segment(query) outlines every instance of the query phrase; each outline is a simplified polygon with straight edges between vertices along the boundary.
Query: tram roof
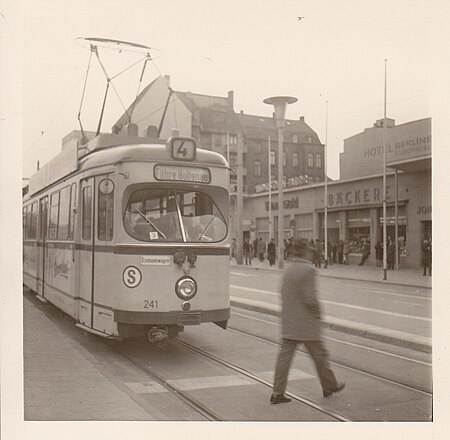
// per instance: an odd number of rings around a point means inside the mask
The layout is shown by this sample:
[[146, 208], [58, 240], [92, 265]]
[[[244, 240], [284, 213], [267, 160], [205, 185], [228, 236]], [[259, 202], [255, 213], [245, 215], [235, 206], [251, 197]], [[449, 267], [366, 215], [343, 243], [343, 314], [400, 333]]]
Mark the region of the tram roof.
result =
[[145, 161], [170, 161], [187, 164], [190, 163], [198, 163], [215, 166], [228, 166], [226, 160], [221, 154], [203, 149], [197, 148], [196, 153], [196, 158], [192, 162], [180, 161], [173, 159], [165, 142], [164, 144], [158, 143], [126, 144], [99, 148], [89, 153], [80, 160], [79, 167], [79, 171], [88, 168], [113, 163], [130, 161], [134, 162]]
[[157, 161], [185, 164], [193, 163], [213, 166], [228, 167], [227, 161], [221, 154], [196, 147], [196, 158], [192, 161], [175, 160], [171, 155], [169, 148], [169, 140], [122, 135], [108, 134], [101, 134], [87, 143], [84, 147], [80, 148], [77, 143], [72, 143], [30, 178], [29, 191], [31, 195], [75, 172], [99, 166], [121, 162]]

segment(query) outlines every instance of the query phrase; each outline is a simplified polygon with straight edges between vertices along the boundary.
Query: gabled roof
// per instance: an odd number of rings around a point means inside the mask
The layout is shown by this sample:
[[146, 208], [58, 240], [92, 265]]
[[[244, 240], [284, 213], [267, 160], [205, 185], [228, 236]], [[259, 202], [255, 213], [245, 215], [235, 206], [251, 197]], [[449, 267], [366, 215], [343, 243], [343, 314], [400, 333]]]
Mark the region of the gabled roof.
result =
[[156, 78], [142, 90], [136, 98], [122, 115], [116, 122], [113, 126], [113, 127], [127, 124], [129, 119], [129, 115], [131, 111], [131, 109], [139, 103], [156, 82], [162, 78], [164, 77], [160, 76]]
[[[272, 118], [241, 113], [236, 115], [242, 128], [244, 135], [248, 138], [266, 140], [268, 135], [269, 135], [276, 139], [277, 133], [276, 121]], [[308, 135], [312, 136], [313, 144], [320, 144], [320, 141], [316, 133], [302, 120], [293, 120], [287, 119], [284, 129], [284, 132]], [[299, 142], [301, 143], [305, 140], [299, 139]]]

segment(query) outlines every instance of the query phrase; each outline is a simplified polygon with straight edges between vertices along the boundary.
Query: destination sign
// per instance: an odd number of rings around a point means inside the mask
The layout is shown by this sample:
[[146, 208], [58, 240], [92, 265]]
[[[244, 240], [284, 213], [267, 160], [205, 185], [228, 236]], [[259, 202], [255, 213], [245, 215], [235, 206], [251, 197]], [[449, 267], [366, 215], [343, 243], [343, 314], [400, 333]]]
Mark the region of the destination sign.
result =
[[207, 183], [211, 183], [211, 177], [209, 169], [206, 168], [194, 167], [174, 166], [170, 165], [155, 165], [154, 172], [154, 176], [156, 180], [161, 181], [179, 181], [186, 182]]

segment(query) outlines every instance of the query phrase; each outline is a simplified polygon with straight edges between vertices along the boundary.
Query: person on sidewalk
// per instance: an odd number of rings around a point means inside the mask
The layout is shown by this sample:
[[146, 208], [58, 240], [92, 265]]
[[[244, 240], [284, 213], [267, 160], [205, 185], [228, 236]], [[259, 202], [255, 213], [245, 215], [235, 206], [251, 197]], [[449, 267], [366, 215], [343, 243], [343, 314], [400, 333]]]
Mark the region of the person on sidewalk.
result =
[[383, 246], [380, 241], [377, 241], [376, 245], [375, 246], [376, 266], [379, 267], [383, 265]]
[[269, 262], [270, 266], [273, 266], [275, 264], [276, 254], [276, 248], [273, 237], [267, 247], [268, 257]]
[[430, 242], [427, 238], [423, 240], [422, 249], [422, 263], [424, 271], [423, 272], [423, 276], [426, 276], [427, 272], [427, 268], [428, 269], [428, 273], [430, 277], [431, 275], [432, 251], [431, 244], [431, 240]]
[[362, 258], [359, 264], [359, 266], [360, 266], [364, 265], [365, 261], [366, 261], [370, 254], [370, 242], [366, 240], [363, 244], [362, 254]]
[[284, 270], [281, 290], [282, 302], [282, 341], [276, 364], [273, 391], [269, 402], [275, 404], [288, 402], [292, 400], [285, 395], [289, 370], [296, 347], [300, 342], [305, 345], [315, 364], [321, 385], [324, 397], [328, 397], [344, 388], [345, 384], [337, 381], [329, 363], [328, 354], [321, 336], [321, 311], [316, 292], [316, 270], [309, 265], [313, 252], [306, 239], [296, 239], [293, 244], [290, 258], [291, 264]]
[[348, 240], [345, 240], [344, 244], [343, 245], [343, 263], [346, 265], [350, 264], [349, 263], [349, 257], [350, 249], [350, 245]]
[[258, 244], [259, 242], [257, 238], [255, 236], [255, 238], [252, 243], [253, 247], [253, 257], [256, 258], [258, 257]]
[[322, 251], [322, 247], [320, 242], [317, 238], [315, 241], [314, 254], [314, 258], [313, 262], [315, 266], [316, 267], [321, 268]]
[[258, 244], [258, 255], [260, 262], [263, 262], [264, 260], [264, 255], [266, 251], [266, 245], [264, 241], [260, 237]]
[[337, 244], [337, 251], [338, 259], [338, 263], [341, 264], [343, 263], [343, 259], [344, 251], [343, 253], [344, 248], [344, 244], [342, 240], [339, 240]]
[[244, 241], [243, 250], [244, 255], [245, 265], [250, 265], [252, 264], [253, 248], [251, 243], [249, 239], [247, 237]]
[[387, 269], [390, 270], [394, 270], [395, 268], [395, 244], [394, 242], [390, 237], [388, 242], [387, 249]]

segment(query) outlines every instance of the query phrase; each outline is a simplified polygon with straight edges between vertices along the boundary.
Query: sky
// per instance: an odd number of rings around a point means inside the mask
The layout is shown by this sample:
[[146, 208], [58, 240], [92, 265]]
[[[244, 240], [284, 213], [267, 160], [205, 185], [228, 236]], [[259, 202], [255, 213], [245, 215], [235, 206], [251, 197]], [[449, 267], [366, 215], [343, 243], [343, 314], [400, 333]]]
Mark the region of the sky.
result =
[[[339, 179], [339, 154], [343, 149], [343, 140], [362, 131], [384, 116], [384, 95], [385, 59], [387, 59], [387, 115], [399, 124], [431, 116], [430, 103], [430, 81], [427, 71], [430, 61], [429, 35], [437, 9], [428, 6], [442, 2], [404, 1], [361, 1], [345, 0], [299, 1], [265, 0], [231, 1], [131, 0], [126, 2], [96, 0], [64, 1], [24, 1], [22, 27], [23, 61], [23, 176], [28, 177], [35, 172], [38, 159], [42, 166], [61, 150], [61, 138], [79, 126], [77, 119], [90, 52], [76, 37], [97, 37], [118, 39], [147, 45], [156, 49], [150, 53], [155, 59], [146, 70], [143, 82], [144, 87], [160, 74], [171, 76], [171, 85], [176, 90], [223, 96], [230, 90], [234, 91], [235, 111], [270, 117], [274, 108], [263, 103], [264, 98], [276, 95], [290, 95], [298, 98], [298, 102], [287, 107], [287, 119], [302, 117], [327, 145], [329, 177]], [[113, 80], [120, 98], [110, 89], [102, 130], [108, 131], [134, 98], [138, 87], [141, 63]], [[96, 130], [105, 88], [105, 77], [98, 63], [92, 60], [81, 115], [83, 127], [88, 130]], [[99, 50], [107, 72], [112, 76], [141, 58], [141, 54]]]

